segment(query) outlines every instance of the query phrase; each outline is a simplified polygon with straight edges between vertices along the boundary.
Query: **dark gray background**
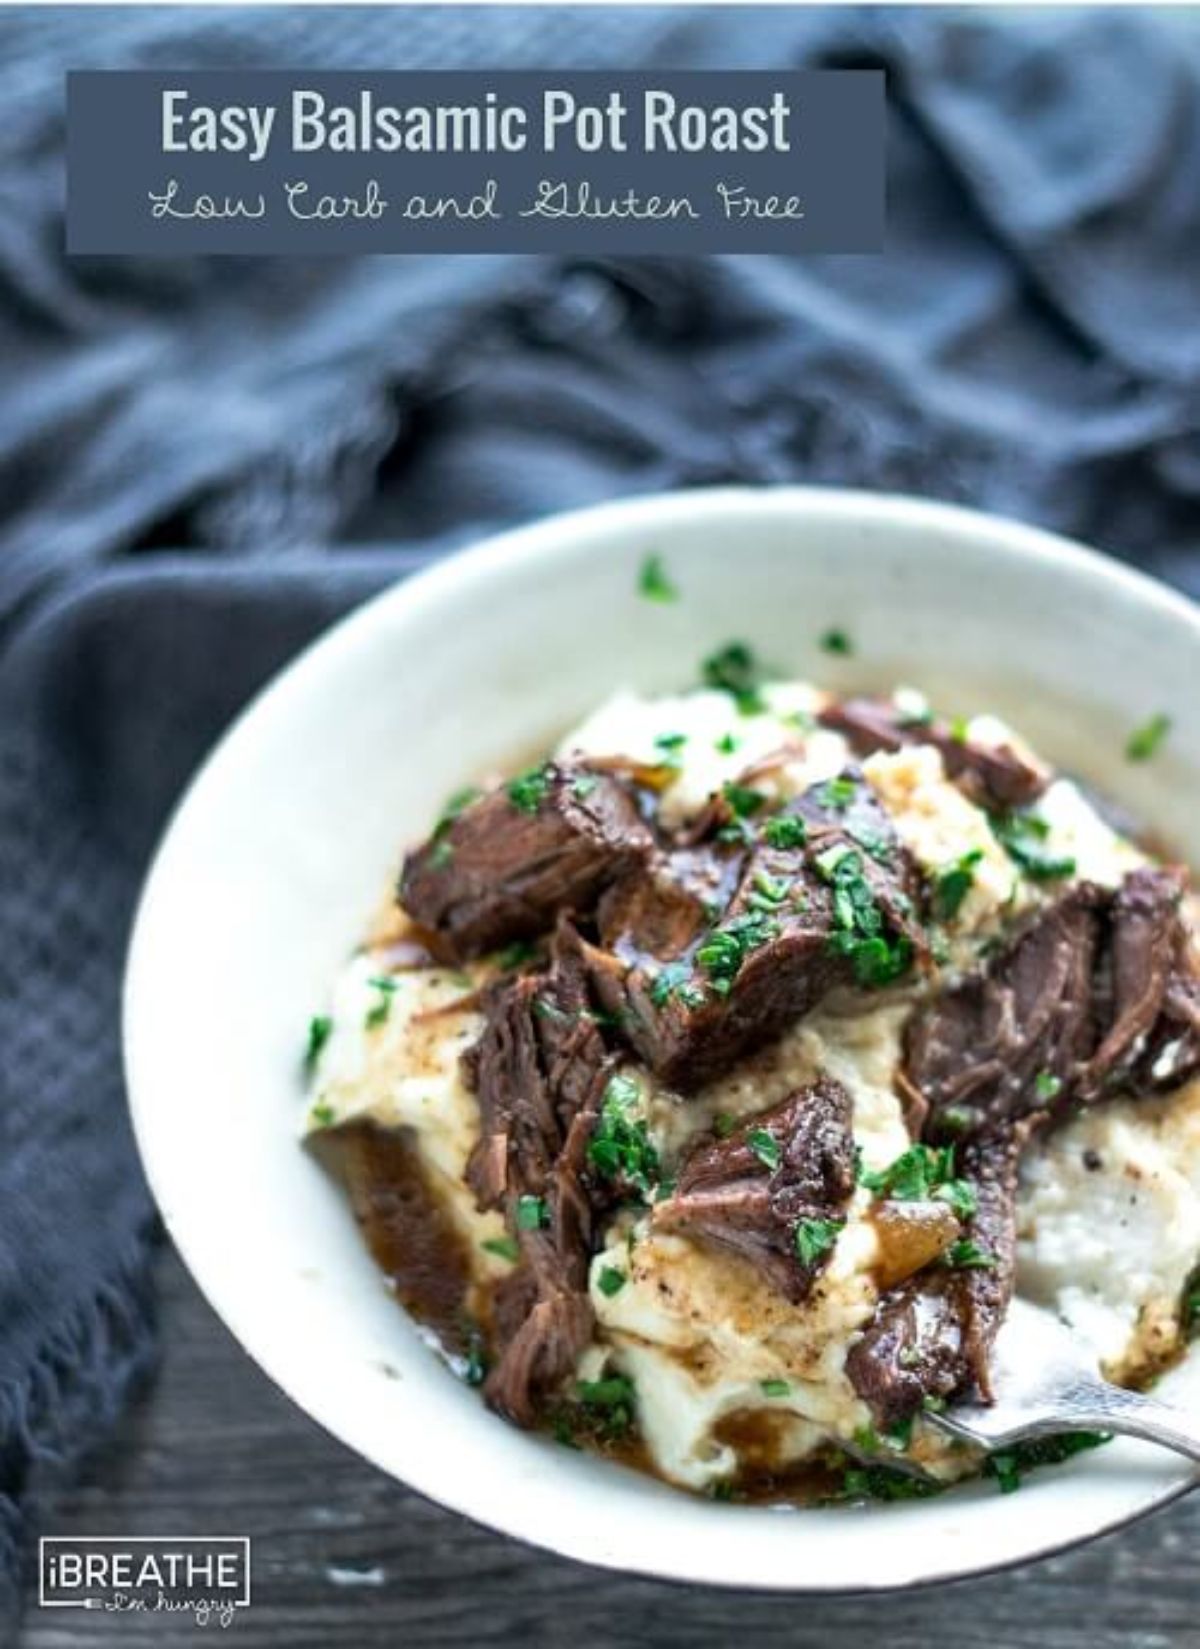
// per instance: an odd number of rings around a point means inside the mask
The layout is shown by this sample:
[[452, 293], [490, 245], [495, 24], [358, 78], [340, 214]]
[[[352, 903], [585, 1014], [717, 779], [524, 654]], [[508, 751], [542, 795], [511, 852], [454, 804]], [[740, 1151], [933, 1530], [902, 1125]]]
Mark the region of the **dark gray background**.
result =
[[[872, 252], [881, 248], [883, 224], [883, 74], [876, 70], [561, 73], [504, 73], [94, 72], [71, 74], [68, 86], [68, 249], [73, 253], [194, 254], [198, 253], [495, 252], [699, 253], [711, 251]], [[293, 153], [289, 104], [293, 86], [320, 91], [328, 103], [355, 106], [361, 89], [370, 87], [378, 105], [475, 104], [495, 89], [501, 104], [520, 104], [528, 110], [528, 146], [517, 154]], [[674, 93], [679, 106], [766, 105], [781, 90], [791, 106], [790, 151], [749, 154], [648, 152], [643, 136], [643, 92], [649, 87]], [[190, 90], [196, 103], [277, 107], [268, 151], [256, 162], [246, 154], [162, 153], [163, 90]], [[521, 218], [542, 180], [590, 183], [599, 195], [688, 196], [701, 216], [658, 221]], [[628, 152], [585, 152], [569, 141], [543, 152], [541, 104], [548, 86], [573, 92], [578, 104], [604, 104], [615, 89], [626, 96]], [[320, 223], [300, 221], [286, 209], [284, 181], [308, 181], [308, 201], [323, 193], [361, 197], [374, 179], [391, 205], [383, 217]], [[147, 200], [178, 179], [183, 204], [200, 193], [266, 201], [265, 217], [210, 221], [152, 218]], [[498, 181], [502, 221], [405, 220], [399, 208], [410, 195], [469, 197], [491, 180]], [[758, 198], [799, 196], [804, 215], [799, 221], [727, 220], [716, 201], [717, 181], [740, 185]]]

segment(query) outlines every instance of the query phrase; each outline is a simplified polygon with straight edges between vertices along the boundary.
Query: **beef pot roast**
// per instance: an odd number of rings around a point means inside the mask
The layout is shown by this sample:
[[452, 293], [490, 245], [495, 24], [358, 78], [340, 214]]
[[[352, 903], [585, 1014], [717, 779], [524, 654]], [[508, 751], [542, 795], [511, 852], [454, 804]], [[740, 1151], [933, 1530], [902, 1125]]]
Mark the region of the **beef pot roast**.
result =
[[456, 961], [474, 958], [510, 941], [535, 936], [552, 928], [561, 909], [589, 910], [604, 887], [651, 852], [652, 838], [628, 789], [612, 774], [591, 771], [578, 764], [548, 763], [542, 768], [471, 802], [439, 826], [427, 842], [407, 856], [400, 876], [400, 905], [429, 933], [443, 958]]
[[654, 1225], [684, 1232], [739, 1254], [761, 1271], [776, 1288], [796, 1304], [806, 1297], [832, 1251], [832, 1230], [823, 1231], [806, 1246], [801, 1233], [805, 1227], [840, 1225], [855, 1182], [850, 1096], [840, 1084], [826, 1077], [793, 1093], [774, 1108], [753, 1117], [723, 1139], [710, 1140], [695, 1148], [680, 1170], [674, 1194], [654, 1207]]

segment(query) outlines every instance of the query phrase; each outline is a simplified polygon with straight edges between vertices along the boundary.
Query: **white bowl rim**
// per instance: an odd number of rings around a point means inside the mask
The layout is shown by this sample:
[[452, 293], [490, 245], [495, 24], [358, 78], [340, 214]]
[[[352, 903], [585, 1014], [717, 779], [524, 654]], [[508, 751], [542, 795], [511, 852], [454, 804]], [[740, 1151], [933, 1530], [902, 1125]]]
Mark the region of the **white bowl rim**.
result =
[[1040, 1539], [1024, 1554], [988, 1562], [954, 1556], [901, 1579], [807, 1580], [694, 1572], [684, 1562], [671, 1567], [629, 1551], [618, 1558], [595, 1551], [575, 1536], [482, 1512], [468, 1493], [425, 1478], [403, 1476], [377, 1460], [332, 1404], [323, 1403], [289, 1368], [280, 1367], [250, 1320], [222, 1304], [222, 1272], [193, 1251], [183, 1221], [168, 1215], [167, 1182], [152, 1146], [152, 1101], [142, 1080], [138, 1006], [143, 976], [152, 964], [146, 948], [168, 868], [168, 851], [177, 827], [225, 754], [280, 686], [301, 671], [336, 664], [342, 653], [355, 650], [368, 626], [386, 625], [397, 608], [436, 603], [453, 586], [503, 564], [513, 566], [542, 557], [578, 529], [593, 533], [638, 524], [649, 531], [704, 512], [770, 519], [802, 513], [810, 520], [950, 529], [968, 537], [985, 537], [1011, 560], [1054, 564], [1109, 586], [1113, 594], [1186, 623], [1200, 640], [1200, 606], [1155, 578], [1065, 536], [1013, 518], [916, 495], [797, 485], [753, 487], [735, 485], [652, 493], [559, 512], [486, 537], [392, 583], [334, 622], [279, 669], [236, 715], [197, 769], [167, 819], [143, 886], [130, 935], [122, 996], [122, 1035], [128, 1104], [144, 1170], [173, 1241], [202, 1294], [251, 1359], [309, 1418], [380, 1470], [429, 1500], [484, 1528], [594, 1567], [672, 1583], [751, 1592], [833, 1596], [909, 1591], [997, 1573], [1059, 1554], [1129, 1525], [1184, 1496], [1200, 1481], [1185, 1465], [1119, 1514], [1053, 1542]]

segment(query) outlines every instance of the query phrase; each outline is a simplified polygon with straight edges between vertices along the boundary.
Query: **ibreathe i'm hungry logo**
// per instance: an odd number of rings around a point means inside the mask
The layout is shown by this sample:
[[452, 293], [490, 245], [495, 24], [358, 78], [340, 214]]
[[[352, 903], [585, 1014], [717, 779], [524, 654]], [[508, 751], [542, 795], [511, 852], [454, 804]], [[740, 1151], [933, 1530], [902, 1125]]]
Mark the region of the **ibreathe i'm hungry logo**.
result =
[[39, 1604], [45, 1608], [84, 1608], [114, 1613], [141, 1614], [159, 1613], [190, 1614], [198, 1625], [229, 1626], [236, 1610], [250, 1604], [250, 1544], [247, 1536], [201, 1537], [43, 1537], [39, 1543]]

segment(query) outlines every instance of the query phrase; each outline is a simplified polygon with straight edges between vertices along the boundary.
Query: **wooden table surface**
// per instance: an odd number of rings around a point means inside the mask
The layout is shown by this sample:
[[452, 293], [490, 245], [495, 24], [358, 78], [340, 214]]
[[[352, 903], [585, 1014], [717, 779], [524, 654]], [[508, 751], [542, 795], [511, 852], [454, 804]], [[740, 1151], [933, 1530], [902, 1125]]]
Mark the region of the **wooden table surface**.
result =
[[[993, 1578], [894, 1597], [817, 1601], [724, 1593], [624, 1579], [544, 1555], [483, 1531], [405, 1491], [332, 1440], [290, 1404], [240, 1350], [201, 1298], [173, 1253], [162, 1264], [165, 1359], [160, 1379], [80, 1485], [50, 1508], [45, 1532], [57, 1534], [240, 1533], [252, 1537], [253, 1602], [221, 1640], [250, 1649], [479, 1649], [487, 1645], [560, 1646], [569, 1641], [594, 1649], [747, 1644], [813, 1649], [887, 1644], [887, 1649], [1154, 1649], [1200, 1643], [1200, 1586], [1197, 1582], [1200, 1494], [1075, 1553]], [[174, 1648], [205, 1641], [191, 1622], [39, 1609], [31, 1598], [21, 1637], [21, 1649]]]

